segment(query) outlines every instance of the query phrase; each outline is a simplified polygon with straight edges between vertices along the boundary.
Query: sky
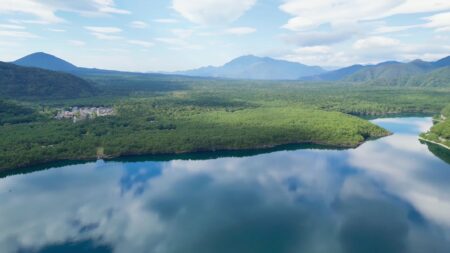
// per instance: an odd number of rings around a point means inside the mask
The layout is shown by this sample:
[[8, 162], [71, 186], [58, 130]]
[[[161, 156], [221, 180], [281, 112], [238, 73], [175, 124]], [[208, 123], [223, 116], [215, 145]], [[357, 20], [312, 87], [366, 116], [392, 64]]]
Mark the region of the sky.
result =
[[444, 0], [234, 0], [0, 0], [0, 61], [11, 61], [34, 52], [47, 52], [69, 61], [78, 66], [131, 71], [168, 71], [183, 70], [212, 65], [221, 65], [239, 56], [251, 54], [332, 68], [346, 66], [358, 63], [367, 64], [389, 60], [408, 61], [420, 58], [431, 61], [450, 55], [450, 0]]

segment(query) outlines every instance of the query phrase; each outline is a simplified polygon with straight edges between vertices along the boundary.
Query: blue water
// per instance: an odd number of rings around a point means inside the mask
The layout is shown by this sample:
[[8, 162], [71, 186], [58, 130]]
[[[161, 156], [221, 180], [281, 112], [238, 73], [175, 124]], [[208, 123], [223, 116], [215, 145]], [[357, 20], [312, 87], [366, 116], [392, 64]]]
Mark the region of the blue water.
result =
[[265, 252], [278, 253], [304, 252], [309, 253], [397, 253], [450, 252], [450, 166], [430, 152], [427, 146], [418, 142], [417, 135], [431, 127], [431, 118], [397, 118], [373, 120], [378, 124], [392, 131], [394, 135], [364, 144], [357, 149], [347, 150], [321, 150], [305, 149], [275, 152], [244, 157], [228, 157], [206, 160], [174, 160], [162, 162], [99, 162], [67, 166], [0, 178], [0, 252], [59, 252], [176, 253], [261, 253]]

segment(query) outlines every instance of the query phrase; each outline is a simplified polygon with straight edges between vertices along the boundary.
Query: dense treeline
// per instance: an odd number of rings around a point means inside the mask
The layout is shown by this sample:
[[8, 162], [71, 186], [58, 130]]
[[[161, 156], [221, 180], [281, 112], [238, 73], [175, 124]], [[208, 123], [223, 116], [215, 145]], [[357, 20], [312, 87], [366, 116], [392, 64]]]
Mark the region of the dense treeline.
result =
[[[109, 77], [89, 77], [100, 81], [96, 86], [101, 92], [101, 96], [71, 99], [47, 99], [26, 107], [18, 104], [4, 106], [3, 119], [9, 119], [0, 129], [0, 168], [5, 169], [58, 160], [75, 160], [143, 154], [177, 153], [237, 149], [265, 148], [288, 143], [313, 143], [344, 147], [354, 147], [369, 138], [387, 135], [386, 131], [366, 121], [350, 115], [380, 115], [404, 113], [419, 113], [434, 114], [442, 109], [442, 104], [450, 102], [450, 89], [384, 88], [344, 84], [283, 82], [212, 80], [179, 77], [167, 80], [162, 77], [147, 80], [140, 77], [125, 76], [121, 81], [119, 76]], [[117, 115], [74, 123], [70, 120], [57, 120], [47, 113], [72, 106], [107, 106], [116, 108]], [[30, 115], [26, 120], [13, 121], [15, 111], [19, 115]], [[105, 89], [111, 80], [112, 86]]]
[[0, 100], [0, 125], [7, 124], [28, 123], [36, 121], [45, 117], [36, 112], [36, 110], [32, 108], [12, 102], [4, 100]]
[[436, 124], [433, 126], [429, 132], [422, 135], [422, 138], [438, 143], [442, 144], [450, 148], [450, 104], [444, 108], [439, 116], [438, 115], [435, 119]]
[[52, 99], [59, 98], [71, 98], [93, 96], [97, 91], [89, 82], [73, 75], [64, 73], [35, 68], [21, 67], [13, 64], [0, 62], [0, 97], [9, 98], [43, 99], [48, 98]]
[[237, 149], [263, 148], [292, 143], [313, 143], [336, 146], [353, 147], [367, 139], [387, 135], [386, 131], [364, 120], [336, 112], [327, 112], [295, 106], [289, 107], [263, 107], [243, 109], [231, 102], [228, 108], [190, 105], [179, 106], [175, 103], [148, 100], [118, 105], [118, 116], [99, 118], [74, 124], [70, 121], [37, 122], [30, 124], [7, 125], [0, 127], [1, 164], [0, 168], [4, 169], [55, 160], [94, 159], [99, 155], [113, 157], [125, 155], [175, 153]]

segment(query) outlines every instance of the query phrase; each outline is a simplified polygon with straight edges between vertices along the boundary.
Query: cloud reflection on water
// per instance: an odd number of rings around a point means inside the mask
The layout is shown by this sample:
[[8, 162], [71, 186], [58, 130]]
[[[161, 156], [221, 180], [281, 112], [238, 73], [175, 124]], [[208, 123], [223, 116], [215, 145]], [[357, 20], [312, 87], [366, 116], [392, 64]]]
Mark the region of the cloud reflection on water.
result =
[[0, 228], [0, 252], [16, 252], [21, 249], [43, 252], [51, 246], [59, 245], [63, 248], [69, 242], [93, 242], [86, 244], [104, 251], [123, 252], [154, 252], [158, 253], [183, 252], [209, 253], [214, 252], [347, 252], [413, 252], [447, 252], [450, 247], [450, 196], [448, 198], [450, 174], [449, 166], [432, 156], [413, 134], [429, 123], [429, 119], [413, 122], [396, 120], [396, 127], [407, 125], [407, 134], [398, 134], [365, 144], [357, 149], [344, 151], [320, 150], [284, 151], [241, 158], [220, 158], [215, 160], [123, 163], [117, 162], [83, 164], [0, 179]]

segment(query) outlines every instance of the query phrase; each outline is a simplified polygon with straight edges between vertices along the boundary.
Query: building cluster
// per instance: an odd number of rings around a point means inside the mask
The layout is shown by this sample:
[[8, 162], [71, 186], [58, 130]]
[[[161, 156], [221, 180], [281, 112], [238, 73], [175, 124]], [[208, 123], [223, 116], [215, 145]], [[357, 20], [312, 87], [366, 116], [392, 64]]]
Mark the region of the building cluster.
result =
[[92, 119], [98, 117], [102, 117], [107, 116], [114, 115], [114, 110], [113, 108], [105, 107], [73, 107], [68, 110], [59, 110], [55, 118], [58, 119], [71, 119], [75, 122], [79, 121], [80, 120]]

